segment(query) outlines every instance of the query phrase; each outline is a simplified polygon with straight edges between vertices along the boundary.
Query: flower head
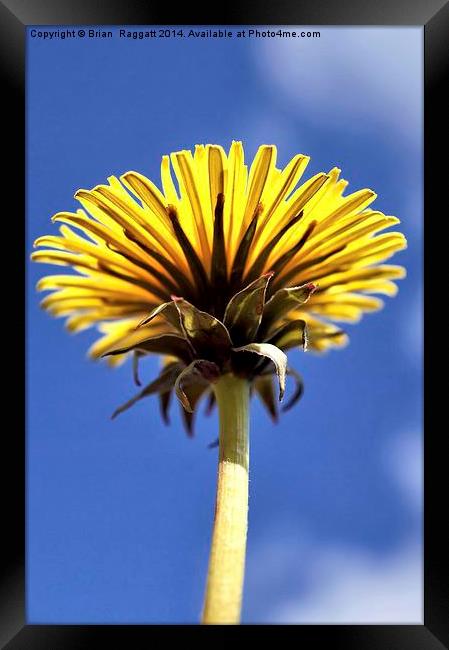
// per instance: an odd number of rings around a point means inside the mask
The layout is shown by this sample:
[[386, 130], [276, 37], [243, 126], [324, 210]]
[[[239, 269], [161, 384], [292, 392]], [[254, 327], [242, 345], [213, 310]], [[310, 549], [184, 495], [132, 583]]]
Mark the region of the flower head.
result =
[[55, 214], [52, 221], [62, 223], [59, 236], [43, 236], [34, 243], [46, 249], [32, 253], [33, 260], [71, 267], [76, 273], [43, 277], [37, 289], [53, 291], [41, 303], [54, 316], [67, 316], [67, 330], [74, 332], [95, 325], [103, 335], [89, 350], [94, 359], [105, 355], [114, 364], [133, 352], [135, 363], [146, 354], [162, 354], [164, 365], [159, 377], [116, 412], [120, 412], [142, 397], [158, 392], [165, 419], [173, 390], [180, 400], [189, 431], [192, 425], [192, 414], [200, 398], [208, 392], [219, 375], [231, 372], [248, 378], [273, 417], [278, 414], [271, 375], [277, 372], [281, 400], [287, 372], [298, 382], [289, 406], [298, 399], [303, 389], [299, 375], [287, 365], [286, 351], [297, 346], [318, 351], [346, 344], [347, 335], [331, 321], [357, 321], [364, 312], [379, 310], [384, 303], [370, 294], [396, 295], [395, 280], [405, 276], [404, 268], [382, 263], [407, 244], [403, 234], [396, 232], [379, 233], [400, 221], [368, 207], [377, 196], [368, 188], [343, 196], [347, 182], [339, 177], [340, 169], [318, 174], [297, 186], [310, 158], [297, 154], [283, 170], [276, 167], [276, 146], [261, 145], [248, 171], [241, 142], [233, 142], [227, 155], [220, 145], [196, 145], [195, 152], [181, 151], [161, 158], [162, 191], [146, 177], [132, 170], [90, 190], [78, 190], [75, 195], [83, 209]]

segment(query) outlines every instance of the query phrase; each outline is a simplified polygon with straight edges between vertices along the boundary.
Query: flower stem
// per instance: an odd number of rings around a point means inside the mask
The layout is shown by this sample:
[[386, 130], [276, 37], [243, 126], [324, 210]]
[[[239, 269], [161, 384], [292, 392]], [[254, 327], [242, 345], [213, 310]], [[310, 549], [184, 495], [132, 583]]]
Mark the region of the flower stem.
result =
[[238, 624], [240, 619], [245, 563], [248, 509], [248, 471], [249, 449], [248, 433], [249, 413], [249, 384], [247, 380], [227, 374], [220, 378], [214, 387], [219, 413], [220, 425], [219, 462], [215, 516], [203, 616], [203, 624]]

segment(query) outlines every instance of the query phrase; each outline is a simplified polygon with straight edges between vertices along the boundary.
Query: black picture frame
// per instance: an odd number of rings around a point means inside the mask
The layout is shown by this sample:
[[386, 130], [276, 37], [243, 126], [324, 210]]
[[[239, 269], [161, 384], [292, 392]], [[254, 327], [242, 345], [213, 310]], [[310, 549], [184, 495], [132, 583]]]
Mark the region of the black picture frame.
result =
[[[441, 190], [446, 188], [444, 154], [444, 135], [447, 131], [447, 105], [443, 99], [448, 77], [449, 5], [441, 0], [388, 0], [304, 1], [300, 3], [283, 1], [258, 7], [250, 3], [228, 8], [221, 4], [215, 16], [199, 16], [194, 6], [187, 7], [188, 15], [176, 10], [176, 24], [269, 25], [367, 25], [424, 26], [425, 116], [424, 134], [425, 168], [425, 249], [426, 332], [432, 333], [431, 316], [438, 303], [438, 278], [445, 276], [442, 269], [444, 237], [438, 234], [437, 227], [445, 220]], [[3, 467], [9, 471], [3, 491], [3, 568], [0, 586], [0, 646], [13, 650], [96, 648], [110, 643], [123, 644], [135, 648], [146, 647], [160, 629], [187, 627], [204, 631], [205, 635], [214, 634], [213, 627], [189, 626], [75, 625], [26, 625], [25, 613], [25, 448], [26, 410], [18, 397], [25, 393], [20, 381], [24, 329], [18, 316], [24, 310], [19, 281], [5, 280], [4, 314], [8, 313], [8, 342], [3, 365], [4, 372]], [[7, 196], [14, 197], [4, 215], [4, 233], [8, 231], [8, 252], [17, 264], [15, 278], [20, 278], [24, 263], [25, 194], [24, 190], [25, 166], [25, 33], [28, 25], [172, 25], [174, 16], [165, 3], [108, 1], [102, 5], [92, 0], [8, 0], [0, 3], [0, 58], [2, 75], [3, 141], [10, 135], [10, 145], [4, 144], [3, 156], [8, 162], [6, 173]], [[438, 416], [437, 382], [432, 382], [432, 388], [425, 391], [425, 422], [424, 621], [423, 625], [317, 625], [273, 626], [277, 641], [293, 633], [294, 644], [306, 648], [322, 644], [326, 647], [363, 650], [438, 650], [449, 647], [449, 582], [447, 578], [447, 536], [444, 531], [447, 489], [447, 456], [443, 453], [445, 420]], [[441, 337], [436, 333], [426, 336], [425, 374], [428, 384], [441, 354]], [[16, 345], [9, 343], [11, 331], [17, 336]], [[253, 626], [240, 626], [241, 634]]]

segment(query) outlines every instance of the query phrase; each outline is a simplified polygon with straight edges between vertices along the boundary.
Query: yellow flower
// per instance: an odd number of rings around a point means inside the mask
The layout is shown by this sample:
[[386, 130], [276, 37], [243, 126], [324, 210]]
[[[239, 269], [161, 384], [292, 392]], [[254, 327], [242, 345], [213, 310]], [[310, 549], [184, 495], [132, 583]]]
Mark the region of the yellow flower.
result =
[[233, 142], [227, 155], [220, 145], [196, 145], [194, 153], [184, 150], [161, 158], [162, 191], [141, 173], [130, 171], [90, 190], [78, 190], [75, 195], [83, 209], [55, 214], [53, 221], [61, 223], [60, 236], [42, 236], [34, 244], [45, 249], [32, 253], [33, 260], [70, 267], [77, 273], [43, 277], [37, 289], [53, 291], [41, 303], [54, 316], [66, 316], [69, 331], [76, 332], [95, 324], [103, 335], [89, 350], [94, 359], [106, 354], [113, 363], [121, 362], [131, 350], [136, 358], [151, 352], [167, 357], [160, 377], [131, 401], [158, 391], [165, 413], [173, 387], [188, 413], [216, 377], [229, 371], [248, 377], [274, 417], [276, 413], [270, 369], [276, 368], [283, 389], [287, 369], [284, 351], [299, 345], [318, 351], [345, 344], [348, 336], [331, 321], [357, 321], [364, 312], [379, 310], [383, 302], [370, 294], [396, 295], [395, 280], [405, 276], [404, 268], [383, 263], [407, 243], [401, 232], [378, 233], [400, 222], [397, 218], [369, 208], [377, 195], [367, 188], [345, 196], [346, 183], [337, 168], [318, 174], [298, 186], [310, 158], [297, 154], [283, 170], [276, 167], [276, 146], [261, 145], [248, 171], [241, 142]]

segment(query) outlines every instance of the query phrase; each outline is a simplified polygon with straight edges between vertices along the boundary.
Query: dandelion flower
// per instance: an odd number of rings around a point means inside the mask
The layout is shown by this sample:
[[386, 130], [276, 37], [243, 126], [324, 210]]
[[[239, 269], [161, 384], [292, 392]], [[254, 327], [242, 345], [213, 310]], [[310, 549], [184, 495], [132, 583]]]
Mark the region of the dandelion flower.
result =
[[161, 170], [162, 190], [139, 172], [130, 171], [90, 190], [78, 190], [75, 195], [82, 207], [75, 212], [58, 212], [52, 220], [61, 223], [59, 236], [42, 236], [34, 244], [45, 249], [33, 252], [33, 260], [69, 267], [75, 272], [41, 278], [37, 289], [52, 291], [41, 303], [54, 316], [67, 317], [66, 326], [72, 333], [95, 325], [102, 335], [90, 349], [90, 355], [116, 364], [133, 355], [135, 380], [138, 384], [137, 361], [148, 354], [161, 354], [163, 364], [158, 377], [117, 410], [117, 415], [145, 396], [158, 393], [165, 420], [173, 392], [180, 400], [188, 432], [192, 432], [194, 410], [202, 397], [208, 394], [210, 408], [217, 402], [220, 415], [220, 455], [216, 514], [203, 622], [235, 622], [239, 620], [247, 525], [248, 403], [251, 392], [257, 393], [274, 419], [278, 416], [274, 380], [277, 375], [279, 401], [284, 397], [286, 375], [292, 376], [297, 386], [286, 407], [290, 407], [302, 394], [301, 376], [288, 365], [286, 353], [292, 347], [320, 351], [345, 345], [348, 336], [335, 322], [357, 322], [364, 312], [380, 310], [384, 302], [373, 294], [396, 295], [396, 281], [406, 275], [402, 267], [384, 263], [407, 244], [401, 232], [382, 232], [400, 221], [370, 207], [377, 195], [367, 188], [344, 196], [347, 185], [336, 168], [299, 183], [310, 158], [298, 153], [282, 170], [276, 167], [276, 146], [261, 145], [249, 169], [245, 164], [242, 142], [232, 142], [228, 155], [219, 145], [197, 145], [194, 152], [183, 150], [162, 158]]

